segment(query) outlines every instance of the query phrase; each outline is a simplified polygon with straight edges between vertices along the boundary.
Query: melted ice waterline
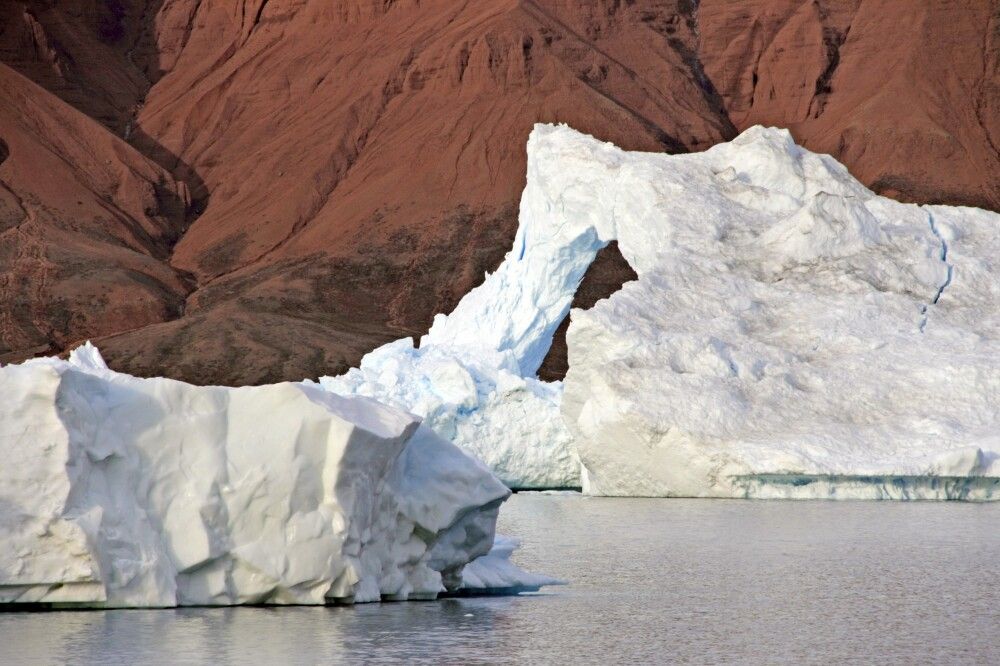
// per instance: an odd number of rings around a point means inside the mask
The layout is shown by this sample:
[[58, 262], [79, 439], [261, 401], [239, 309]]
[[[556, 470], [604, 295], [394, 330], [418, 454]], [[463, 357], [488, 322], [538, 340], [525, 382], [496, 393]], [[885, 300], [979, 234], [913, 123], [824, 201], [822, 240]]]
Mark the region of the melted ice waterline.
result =
[[1000, 477], [974, 476], [935, 476], [921, 475], [897, 476], [773, 474], [759, 474], [735, 477], [733, 481], [736, 488], [743, 488], [743, 498], [768, 499], [825, 499], [926, 500], [992, 501], [1000, 498]]

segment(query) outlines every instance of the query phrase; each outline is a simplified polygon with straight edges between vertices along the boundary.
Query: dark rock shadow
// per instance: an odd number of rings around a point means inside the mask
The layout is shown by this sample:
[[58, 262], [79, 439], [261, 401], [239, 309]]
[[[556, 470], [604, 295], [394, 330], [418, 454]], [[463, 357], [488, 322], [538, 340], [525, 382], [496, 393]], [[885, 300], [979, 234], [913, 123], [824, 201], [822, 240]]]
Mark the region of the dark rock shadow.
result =
[[[140, 127], [134, 127], [129, 138], [129, 142], [135, 149], [167, 171], [177, 180], [186, 184], [191, 198], [185, 209], [185, 231], [204, 211], [208, 205], [210, 197], [209, 189], [195, 168], [168, 149], [147, 133]], [[170, 192], [157, 190], [157, 198], [177, 196]]]
[[[141, 153], [167, 171], [177, 180], [186, 184], [191, 199], [184, 209], [185, 227], [178, 236], [177, 240], [207, 207], [209, 199], [209, 190], [195, 168], [181, 158], [136, 124], [136, 115], [139, 109], [135, 107], [124, 139]], [[145, 0], [141, 5], [141, 13], [137, 18], [136, 29], [131, 35], [130, 45], [125, 54], [128, 61], [142, 73], [148, 83], [146, 98], [149, 92], [166, 73], [154, 33], [154, 22], [166, 0]], [[115, 37], [119, 40], [123, 39], [125, 31], [121, 26], [123, 11], [118, 0], [109, 1], [108, 10], [116, 23]], [[174, 193], [158, 189], [157, 196], [162, 202]]]

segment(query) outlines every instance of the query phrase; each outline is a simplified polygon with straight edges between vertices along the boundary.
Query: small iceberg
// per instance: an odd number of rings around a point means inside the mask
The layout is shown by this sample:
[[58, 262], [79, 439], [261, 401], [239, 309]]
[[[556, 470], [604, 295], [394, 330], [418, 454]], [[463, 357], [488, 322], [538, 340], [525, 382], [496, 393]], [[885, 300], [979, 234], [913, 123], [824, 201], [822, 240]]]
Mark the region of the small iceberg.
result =
[[548, 580], [522, 571], [509, 561], [513, 542], [495, 538], [496, 515], [510, 493], [484, 466], [422, 425], [418, 417], [366, 398], [338, 396], [306, 382], [235, 388], [196, 386], [164, 378], [142, 379], [110, 371], [95, 347], [87, 344], [73, 352], [68, 361], [48, 357], [0, 367], [0, 455], [0, 604], [29, 604], [46, 607], [169, 607], [182, 605], [321, 604], [433, 598], [460, 590], [493, 592], [499, 580], [512, 592], [548, 584]]

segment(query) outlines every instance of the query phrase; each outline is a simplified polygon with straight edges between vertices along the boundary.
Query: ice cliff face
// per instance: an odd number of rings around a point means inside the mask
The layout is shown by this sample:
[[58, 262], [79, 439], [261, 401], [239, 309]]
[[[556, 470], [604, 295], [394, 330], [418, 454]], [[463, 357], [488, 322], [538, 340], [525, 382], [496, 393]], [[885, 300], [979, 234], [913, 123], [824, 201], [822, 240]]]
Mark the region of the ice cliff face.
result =
[[[616, 164], [595, 157], [590, 169], [601, 172], [615, 203], [608, 212], [623, 253], [641, 277], [589, 311], [575, 313], [568, 335], [570, 365], [562, 408], [585, 468], [584, 487], [593, 494], [790, 497], [990, 498], [1000, 492], [1000, 362], [1000, 283], [997, 279], [1000, 216], [977, 209], [906, 205], [873, 195], [832, 159], [797, 147], [786, 132], [756, 128], [702, 154], [671, 157], [620, 153]], [[549, 130], [541, 139], [572, 155], [603, 154], [606, 148], [567, 130]]]
[[[758, 127], [703, 153], [677, 156], [625, 152], [565, 127], [538, 125], [529, 139], [527, 184], [520, 204], [520, 229], [506, 261], [447, 316], [439, 315], [417, 350], [408, 339], [376, 350], [346, 376], [322, 381], [331, 389], [379, 397], [424, 414], [439, 433], [484, 459], [513, 487], [582, 485], [589, 493], [619, 495], [990, 498], [1000, 492], [1000, 363], [999, 215], [975, 209], [903, 204], [874, 195], [831, 158], [796, 147], [788, 132]], [[640, 278], [588, 311], [574, 311], [568, 335], [570, 369], [564, 385], [545, 385], [532, 379], [595, 252], [613, 239]], [[512, 410], [504, 389], [521, 377], [524, 411]]]
[[[463, 566], [492, 549], [497, 509], [510, 493], [487, 470], [405, 413], [367, 399], [340, 397], [310, 385], [290, 383], [246, 388], [198, 387], [167, 379], [141, 379], [108, 371], [96, 350], [88, 345], [74, 352], [69, 361], [43, 359], [0, 368], [0, 447], [4, 460], [0, 480], [0, 603], [34, 602], [106, 607], [241, 604], [310, 604], [433, 597], [463, 586]], [[475, 589], [484, 582], [519, 589], [552, 581], [519, 573], [506, 559], [510, 546], [502, 541], [464, 584]]]

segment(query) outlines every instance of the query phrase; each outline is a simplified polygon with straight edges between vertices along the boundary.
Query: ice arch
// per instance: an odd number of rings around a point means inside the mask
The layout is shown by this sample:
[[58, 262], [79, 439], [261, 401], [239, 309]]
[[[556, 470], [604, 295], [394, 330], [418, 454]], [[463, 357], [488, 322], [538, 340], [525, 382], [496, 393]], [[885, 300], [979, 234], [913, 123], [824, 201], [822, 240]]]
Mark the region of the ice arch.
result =
[[[991, 497], [997, 491], [999, 414], [1000, 289], [995, 288], [998, 216], [982, 210], [905, 205], [872, 194], [831, 157], [797, 147], [787, 131], [756, 127], [703, 153], [677, 156], [625, 152], [563, 126], [537, 125], [529, 138], [527, 179], [514, 246], [499, 269], [463, 298], [451, 315], [438, 315], [417, 349], [408, 338], [381, 348], [344, 376], [321, 380], [331, 390], [372, 395], [422, 414], [433, 429], [481, 458], [512, 487], [581, 485], [591, 493], [633, 495], [931, 497]], [[569, 372], [564, 384], [539, 382], [534, 376], [572, 302], [574, 292], [596, 253], [613, 239], [639, 279], [575, 318], [569, 330]]]
[[[535, 375], [552, 344], [553, 335], [568, 313], [578, 286], [598, 252], [619, 235], [614, 215], [620, 188], [611, 184], [625, 154], [611, 144], [595, 142], [587, 136], [587, 146], [564, 139], [584, 136], [564, 126], [537, 125], [528, 140], [527, 184], [519, 208], [519, 227], [512, 248], [497, 271], [486, 276], [484, 282], [464, 296], [450, 315], [439, 314], [417, 348], [409, 338], [390, 343], [368, 354], [358, 367], [338, 377], [324, 377], [319, 382], [330, 391], [365, 395], [400, 406], [422, 416], [428, 426], [484, 461], [504, 482], [514, 488], [571, 488], [581, 486], [579, 461], [559, 412], [562, 390], [561, 382], [542, 382]], [[642, 254], [619, 243], [621, 253], [633, 268], [643, 265]]]

